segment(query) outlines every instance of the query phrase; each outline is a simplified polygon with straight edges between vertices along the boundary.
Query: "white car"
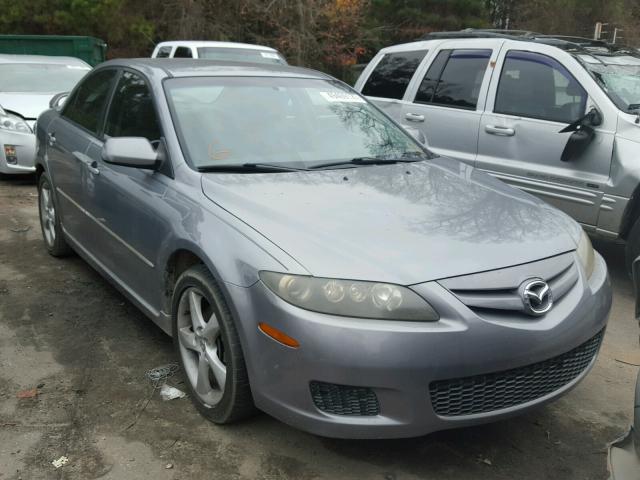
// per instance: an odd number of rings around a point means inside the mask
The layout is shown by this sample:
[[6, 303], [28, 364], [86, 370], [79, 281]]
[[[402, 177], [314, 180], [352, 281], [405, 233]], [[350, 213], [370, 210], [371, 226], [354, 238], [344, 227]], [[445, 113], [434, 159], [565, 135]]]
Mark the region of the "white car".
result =
[[287, 61], [281, 53], [271, 47], [249, 44], [232, 42], [210, 41], [169, 41], [159, 43], [154, 50], [152, 54], [152, 58], [195, 58], [212, 60], [260, 63], [287, 65]]
[[91, 68], [88, 64], [77, 58], [27, 55], [0, 55], [0, 174], [23, 174], [35, 171], [34, 163], [36, 142], [34, 133], [34, 126], [37, 118], [41, 113], [49, 108], [49, 103], [53, 96], [62, 92], [69, 92], [76, 84]]

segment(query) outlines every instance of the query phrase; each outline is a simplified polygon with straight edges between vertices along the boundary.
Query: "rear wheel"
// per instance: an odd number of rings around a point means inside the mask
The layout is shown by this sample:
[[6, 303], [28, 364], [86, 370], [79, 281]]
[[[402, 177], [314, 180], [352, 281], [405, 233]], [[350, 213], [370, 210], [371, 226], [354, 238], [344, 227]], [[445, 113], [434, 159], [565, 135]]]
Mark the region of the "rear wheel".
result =
[[60, 257], [68, 255], [72, 252], [63, 235], [59, 217], [54, 198], [50, 181], [46, 173], [42, 173], [38, 180], [38, 199], [40, 223], [44, 241], [49, 254], [55, 257]]
[[173, 296], [172, 311], [174, 345], [186, 377], [191, 399], [201, 414], [214, 423], [223, 424], [230, 423], [246, 417], [255, 412], [243, 354], [235, 324], [221, 292], [210, 272], [202, 265], [198, 265], [185, 271], [177, 281]]

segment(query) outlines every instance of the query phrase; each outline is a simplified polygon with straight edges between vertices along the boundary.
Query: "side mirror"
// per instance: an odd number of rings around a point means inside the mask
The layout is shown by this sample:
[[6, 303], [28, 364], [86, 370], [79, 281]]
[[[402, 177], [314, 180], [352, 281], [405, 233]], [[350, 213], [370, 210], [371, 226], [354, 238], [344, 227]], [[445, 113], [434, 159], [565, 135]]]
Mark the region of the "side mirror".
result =
[[592, 108], [588, 113], [558, 132], [563, 133], [573, 132], [569, 138], [561, 156], [561, 161], [568, 162], [575, 160], [580, 157], [592, 142], [596, 133], [594, 127], [602, 124], [602, 115], [596, 108]]
[[573, 132], [569, 138], [561, 156], [561, 161], [568, 162], [575, 160], [580, 157], [592, 142], [595, 137], [595, 131], [591, 126], [585, 125]]
[[111, 164], [143, 169], [155, 170], [160, 163], [158, 154], [147, 139], [142, 137], [114, 137], [106, 140], [102, 149], [102, 159], [106, 162]]
[[49, 102], [49, 106], [51, 109], [60, 110], [66, 101], [67, 98], [69, 94], [69, 92], [62, 92], [64, 93], [59, 93], [53, 96]]

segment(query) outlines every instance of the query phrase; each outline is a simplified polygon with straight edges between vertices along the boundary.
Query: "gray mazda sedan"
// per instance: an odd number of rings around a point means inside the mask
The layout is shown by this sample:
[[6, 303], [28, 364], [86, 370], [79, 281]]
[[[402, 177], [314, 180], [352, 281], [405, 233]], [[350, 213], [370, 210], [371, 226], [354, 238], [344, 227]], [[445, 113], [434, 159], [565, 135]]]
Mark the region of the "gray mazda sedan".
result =
[[285, 66], [165, 59], [106, 61], [83, 79], [60, 108], [46, 111], [37, 122], [37, 162], [40, 215], [45, 244], [51, 255], [62, 256], [74, 250], [115, 285], [168, 334], [172, 335], [193, 403], [207, 419], [224, 425], [260, 409], [291, 425], [323, 436], [361, 438], [407, 437], [504, 418], [556, 399], [582, 380], [595, 362], [611, 306], [611, 290], [605, 264], [577, 223], [559, 211], [464, 164], [432, 155], [420, 143], [347, 85], [319, 72]]

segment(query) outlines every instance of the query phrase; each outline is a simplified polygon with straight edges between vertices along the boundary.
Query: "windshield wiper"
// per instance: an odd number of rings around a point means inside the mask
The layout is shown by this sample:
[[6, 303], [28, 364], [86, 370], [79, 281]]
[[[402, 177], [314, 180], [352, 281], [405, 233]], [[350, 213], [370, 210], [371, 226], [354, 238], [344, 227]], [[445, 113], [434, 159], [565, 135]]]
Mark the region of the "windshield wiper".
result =
[[222, 165], [211, 165], [198, 167], [197, 170], [204, 173], [211, 172], [233, 172], [238, 173], [251, 172], [255, 173], [272, 172], [306, 171], [306, 169], [290, 167], [275, 164], [263, 163], [246, 163], [235, 165], [230, 164]]
[[395, 158], [387, 160], [374, 157], [358, 157], [347, 160], [319, 164], [309, 167], [309, 169], [322, 169], [336, 166], [351, 165], [359, 166], [362, 165], [384, 165], [400, 163], [408, 163], [426, 160], [428, 157], [420, 156], [416, 156], [408, 157], [403, 154], [400, 158]]

